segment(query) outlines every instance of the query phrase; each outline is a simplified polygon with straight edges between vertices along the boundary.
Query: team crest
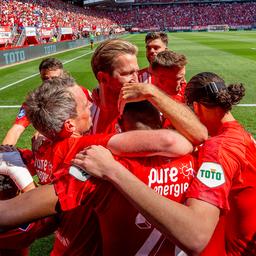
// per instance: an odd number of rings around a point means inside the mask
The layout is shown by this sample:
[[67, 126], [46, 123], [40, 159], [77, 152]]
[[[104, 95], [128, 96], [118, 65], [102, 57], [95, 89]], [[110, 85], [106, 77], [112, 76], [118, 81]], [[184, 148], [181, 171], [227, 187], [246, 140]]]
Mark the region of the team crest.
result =
[[224, 184], [225, 182], [225, 178], [222, 166], [219, 164], [211, 162], [204, 162], [199, 169], [197, 174], [197, 178], [205, 185], [208, 187], [212, 188], [217, 187]]
[[91, 176], [90, 174], [86, 173], [87, 172], [82, 169], [76, 166], [74, 166], [72, 165], [69, 169], [69, 174], [76, 178], [77, 179], [84, 182], [90, 178]]

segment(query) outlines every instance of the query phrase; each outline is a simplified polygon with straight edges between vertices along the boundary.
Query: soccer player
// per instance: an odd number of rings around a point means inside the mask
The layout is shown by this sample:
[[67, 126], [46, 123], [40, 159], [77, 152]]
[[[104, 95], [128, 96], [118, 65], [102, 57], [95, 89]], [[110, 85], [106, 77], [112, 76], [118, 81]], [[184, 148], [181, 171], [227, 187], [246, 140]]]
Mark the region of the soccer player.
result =
[[[158, 88], [169, 95], [173, 99], [179, 102], [185, 102], [184, 95], [185, 90], [186, 86], [185, 75], [185, 68], [187, 61], [186, 56], [169, 50], [164, 50], [166, 51], [159, 52], [155, 58], [151, 66], [152, 74], [154, 74], [155, 80], [155, 85], [147, 83], [131, 84], [126, 84], [122, 87], [121, 92], [120, 103], [120, 107], [126, 102], [147, 99], [157, 107], [163, 114], [163, 127], [168, 128], [175, 128], [185, 136], [190, 139], [193, 144], [196, 145], [201, 143], [207, 138], [206, 133], [207, 135], [206, 128], [204, 132], [200, 127], [200, 133], [200, 135], [197, 131], [197, 127], [195, 130], [191, 127], [195, 127], [191, 123], [186, 124], [188, 128], [179, 130], [180, 128], [179, 124], [183, 123], [183, 127], [185, 122], [178, 122], [176, 127], [175, 117], [168, 115], [168, 110], [165, 106], [163, 109], [163, 95], [158, 93]], [[168, 98], [166, 102], [169, 102]], [[173, 114], [176, 111], [172, 111]], [[193, 129], [194, 131], [190, 130]]]
[[185, 76], [186, 69], [187, 59], [185, 55], [174, 52], [170, 50], [166, 50], [157, 54], [152, 63], [152, 73], [155, 79], [155, 85], [166, 93], [173, 98], [181, 102], [185, 102], [184, 95], [186, 85]]
[[93, 173], [98, 177], [104, 178], [111, 182], [127, 196], [144, 215], [171, 239], [177, 241], [190, 253], [207, 255], [255, 255], [255, 239], [256, 225], [255, 218], [256, 210], [254, 202], [256, 195], [256, 143], [254, 139], [235, 119], [230, 111], [233, 105], [238, 104], [244, 95], [244, 88], [242, 84], [233, 84], [226, 86], [224, 80], [214, 73], [204, 72], [196, 75], [190, 80], [186, 89], [187, 103], [193, 105], [195, 112], [207, 127], [211, 136], [199, 149], [198, 158], [200, 168], [186, 195], [187, 199], [186, 205], [181, 205], [158, 195], [151, 190], [135, 177], [125, 168], [114, 160], [108, 152], [104, 152], [102, 148], [97, 149], [94, 147], [93, 151], [87, 150], [85, 160], [81, 163], [81, 155], [74, 163], [86, 169], [88, 173]]
[[[26, 128], [27, 127], [28, 127], [30, 123], [26, 115], [25, 109], [24, 106], [24, 102], [21, 107], [13, 125], [9, 130], [6, 135], [3, 141], [2, 142], [3, 145], [16, 145], [17, 142], [20, 137]], [[63, 67], [63, 65], [58, 59], [54, 58], [46, 58], [40, 63], [39, 68], [40, 76], [42, 80], [43, 81], [44, 81], [53, 77], [56, 77], [63, 76], [64, 72]]]
[[[27, 113], [31, 120], [34, 120], [33, 124], [41, 133], [50, 138], [57, 135], [59, 139], [66, 136], [70, 136], [72, 133], [85, 132], [85, 127], [89, 128], [90, 118], [88, 118], [88, 108], [84, 108], [86, 99], [82, 100], [81, 88], [72, 86], [70, 88], [71, 95], [64, 90], [60, 90], [59, 86], [54, 86], [48, 85], [57, 79], [54, 79], [46, 83], [27, 99], [26, 105], [31, 107], [31, 110], [27, 109]], [[90, 252], [95, 255], [98, 255], [100, 247], [96, 245], [101, 241], [93, 235], [98, 234], [95, 230], [97, 223], [93, 222], [91, 209], [87, 207], [80, 207], [78, 208], [61, 214], [60, 221], [60, 225], [57, 232], [57, 237], [52, 255], [54, 255], [64, 251], [68, 254], [76, 250], [76, 255], [91, 255]], [[39, 204], [37, 201], [32, 207], [31, 203], [28, 210], [30, 217], [26, 216], [24, 208], [17, 214], [21, 217], [28, 217], [27, 221], [33, 219], [36, 215], [41, 217], [56, 212], [56, 201], [52, 204], [50, 201], [57, 199], [54, 190], [49, 189], [49, 185], [46, 185], [34, 190], [39, 197], [43, 196], [37, 193], [43, 188], [45, 194]], [[180, 164], [185, 174], [178, 175], [177, 170], [171, 170], [173, 179], [177, 183], [176, 187], [181, 187], [170, 190], [168, 194], [181, 199], [183, 193], [188, 185], [188, 183], [192, 176], [192, 161], [191, 157], [185, 157]], [[88, 145], [89, 137], [84, 137], [82, 146], [79, 138], [79, 144], [75, 144], [75, 139], [72, 138], [58, 142], [54, 148], [53, 152], [58, 153], [58, 147], [61, 154], [65, 155], [66, 149], [70, 147], [71, 151], [64, 163], [69, 165], [70, 160], [79, 147]], [[84, 185], [78, 179], [83, 179], [87, 176], [76, 176], [77, 173], [74, 167], [72, 173], [76, 178], [72, 178], [67, 172], [59, 171], [54, 174], [56, 179], [54, 182], [60, 180], [60, 184], [67, 177], [71, 178], [71, 186], [77, 182], [79, 186]], [[176, 150], [180, 151], [180, 142], [184, 146], [180, 139], [174, 142]], [[70, 208], [77, 206], [78, 202], [73, 201], [66, 204]], [[166, 160], [161, 161], [163, 166], [175, 164]], [[81, 244], [81, 238], [77, 236], [78, 232], [84, 239], [84, 231], [88, 234]], [[99, 197], [98, 200], [104, 199], [108, 194], [104, 188], [101, 192], [106, 195], [103, 197]], [[145, 225], [142, 222], [143, 217], [138, 217], [138, 225]], [[76, 111], [71, 111], [74, 107], [74, 99], [77, 104]], [[65, 111], [60, 111], [60, 103], [65, 107]], [[75, 193], [69, 193], [70, 197], [75, 199]], [[62, 118], [65, 120], [63, 125], [58, 124]], [[41, 116], [37, 109], [37, 104], [41, 109]], [[69, 112], [73, 113], [70, 118], [66, 119]], [[105, 141], [110, 136], [102, 135]], [[46, 94], [44, 100], [42, 95], [45, 89]], [[148, 140], [149, 132], [146, 138], [145, 145]], [[54, 105], [53, 101], [58, 101], [59, 103]], [[159, 113], [155, 110], [157, 115], [159, 121]], [[15, 225], [15, 219], [10, 222]], [[149, 233], [151, 226], [145, 232]], [[19, 202], [22, 197], [15, 199]], [[25, 194], [26, 199], [31, 197]], [[55, 204], [53, 208], [49, 207], [51, 205]], [[171, 132], [166, 129], [164, 132]], [[58, 119], [54, 122], [54, 117]], [[143, 133], [139, 133], [141, 138]], [[169, 179], [165, 179], [164, 184]], [[15, 213], [10, 210], [10, 214]], [[57, 191], [61, 193], [62, 189]], [[63, 97], [65, 92], [66, 98]], [[96, 142], [94, 136], [94, 144]], [[164, 136], [164, 140], [168, 139]], [[191, 148], [191, 144], [187, 149]], [[187, 167], [183, 165], [187, 163]], [[95, 240], [94, 243], [89, 242]], [[56, 114], [53, 114], [50, 109]], [[11, 217], [8, 213], [8, 218]], [[153, 232], [158, 235], [158, 232]], [[115, 247], [112, 250], [112, 254]]]
[[113, 125], [113, 121], [119, 116], [118, 105], [118, 100], [120, 91], [124, 83], [138, 82], [137, 71], [138, 73], [137, 52], [137, 47], [129, 42], [121, 39], [110, 39], [112, 40], [107, 40], [99, 45], [92, 56], [91, 65], [95, 76], [99, 84], [97, 88], [93, 90], [92, 94], [93, 104], [92, 112], [93, 126], [92, 133], [103, 133], [115, 131], [115, 125]]
[[90, 41], [90, 45], [92, 51], [94, 47], [94, 37], [93, 33], [90, 33], [89, 37]]
[[[107, 133], [116, 131], [116, 126], [115, 119], [119, 116], [118, 103], [121, 91], [121, 95], [125, 93], [126, 88], [132, 88], [124, 98], [126, 101], [129, 97], [133, 100], [143, 100], [147, 99], [147, 95], [142, 96], [139, 89], [130, 95], [130, 91], [133, 91], [133, 84], [138, 85], [138, 65], [136, 56], [137, 54], [137, 47], [129, 42], [121, 39], [112, 39], [101, 43], [94, 52], [91, 63], [93, 72], [99, 83], [99, 86], [92, 93], [93, 104], [92, 111], [92, 116], [93, 124], [92, 133]], [[176, 129], [191, 141], [196, 144], [203, 142], [207, 137], [207, 130], [198, 120], [192, 112], [187, 108], [174, 101], [169, 101], [169, 99], [164, 96], [162, 92], [152, 85], [149, 90], [155, 90], [149, 96], [151, 102], [169, 119], [174, 123], [183, 124], [181, 125], [173, 125]], [[176, 118], [179, 122], [175, 122]], [[159, 95], [160, 97], [154, 96]]]
[[[185, 71], [186, 71], [185, 67], [187, 63], [187, 60], [185, 55], [174, 52], [170, 50], [165, 50], [158, 53], [154, 59], [151, 65], [151, 72], [154, 77], [154, 85], [151, 83], [142, 83], [134, 86], [134, 90], [138, 91], [140, 89], [142, 93], [146, 94], [150, 94], [152, 90], [151, 87], [155, 85], [156, 86], [163, 91], [173, 98], [181, 102], [185, 102], [184, 95], [186, 85], [185, 76]], [[126, 85], [130, 88], [129, 91], [132, 91], [132, 85]], [[148, 88], [140, 88], [144, 86]], [[125, 90], [125, 84], [123, 90]]]
[[138, 75], [139, 77], [139, 81], [145, 83], [153, 83], [154, 85], [154, 75], [152, 78], [151, 70], [151, 66], [154, 59], [158, 53], [162, 51], [167, 50], [168, 46], [168, 35], [164, 32], [148, 32], [145, 38], [146, 50], [146, 56], [149, 63], [149, 67], [143, 68], [145, 69], [140, 70]]

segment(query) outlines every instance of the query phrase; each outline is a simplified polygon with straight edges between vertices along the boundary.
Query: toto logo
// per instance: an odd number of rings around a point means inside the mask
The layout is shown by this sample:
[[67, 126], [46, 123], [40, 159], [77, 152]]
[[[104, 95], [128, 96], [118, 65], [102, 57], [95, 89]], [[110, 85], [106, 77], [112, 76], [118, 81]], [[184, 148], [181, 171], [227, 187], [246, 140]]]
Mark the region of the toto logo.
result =
[[25, 53], [22, 49], [21, 51], [16, 51], [4, 53], [3, 55], [5, 59], [5, 63], [6, 65], [11, 64], [18, 62], [23, 61], [26, 59]]

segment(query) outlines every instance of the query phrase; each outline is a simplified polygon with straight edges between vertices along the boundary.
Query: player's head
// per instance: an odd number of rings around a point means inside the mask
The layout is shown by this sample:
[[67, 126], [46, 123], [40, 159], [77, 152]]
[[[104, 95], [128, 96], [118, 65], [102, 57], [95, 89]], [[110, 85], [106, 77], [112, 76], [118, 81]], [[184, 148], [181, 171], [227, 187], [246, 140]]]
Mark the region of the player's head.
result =
[[146, 57], [151, 65], [155, 57], [158, 53], [167, 49], [168, 47], [168, 35], [164, 32], [148, 32], [145, 38], [146, 50]]
[[211, 72], [202, 72], [192, 77], [188, 83], [185, 91], [185, 95], [186, 101], [188, 105], [193, 106], [195, 112], [199, 117], [201, 122], [205, 124], [211, 135], [211, 131], [217, 124], [216, 120], [221, 118], [232, 109], [232, 106], [238, 104], [245, 94], [245, 89], [242, 83], [226, 85], [225, 84], [224, 80], [216, 74]]
[[126, 103], [122, 114], [119, 120], [119, 124], [122, 130], [123, 131], [138, 130], [159, 129], [161, 128], [162, 124], [160, 114], [159, 112], [150, 102], [146, 101], [142, 101], [140, 102], [136, 102]]
[[38, 131], [49, 139], [54, 140], [65, 137], [74, 136], [79, 136], [88, 131], [91, 125], [90, 107], [91, 105], [83, 91], [75, 82], [73, 78], [69, 77], [64, 78], [53, 78], [43, 82], [43, 84], [28, 95], [25, 103], [26, 112], [29, 119], [33, 125]]
[[155, 79], [155, 83], [160, 89], [164, 91], [168, 94], [171, 95], [176, 95], [179, 90], [183, 82], [185, 82], [185, 65], [187, 64], [187, 60], [185, 55], [174, 52], [170, 50], [164, 50], [166, 51], [159, 52], [152, 63], [151, 69], [152, 75], [153, 75]]
[[41, 62], [39, 66], [39, 70], [42, 81], [47, 80], [53, 77], [60, 77], [64, 75], [63, 65], [61, 61], [55, 58], [46, 58]]
[[110, 39], [100, 44], [95, 51], [92, 58], [91, 63], [92, 68], [96, 78], [99, 82], [100, 87], [104, 87], [105, 91], [119, 95], [120, 89], [124, 83], [134, 82], [138, 82], [137, 71], [138, 71], [137, 54], [138, 50], [136, 46], [125, 40], [119, 39]]

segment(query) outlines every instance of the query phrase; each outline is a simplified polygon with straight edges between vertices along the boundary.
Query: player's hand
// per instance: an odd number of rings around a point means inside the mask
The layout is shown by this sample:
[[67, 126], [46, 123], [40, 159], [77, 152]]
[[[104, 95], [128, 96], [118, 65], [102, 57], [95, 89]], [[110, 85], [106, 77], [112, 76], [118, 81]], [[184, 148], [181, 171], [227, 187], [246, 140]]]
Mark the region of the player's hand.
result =
[[114, 165], [119, 164], [113, 157], [110, 151], [102, 146], [96, 146], [94, 145], [89, 147], [78, 153], [72, 161], [73, 164], [79, 167], [84, 170], [85, 170], [85, 172], [96, 177], [106, 179], [111, 171]]
[[120, 114], [121, 112], [122, 114], [125, 104], [129, 102], [136, 102], [146, 100], [153, 95], [154, 95], [155, 86], [151, 84], [141, 83], [125, 83], [121, 89], [119, 96], [118, 106]]
[[[16, 150], [12, 151], [8, 151], [4, 152], [0, 151], [0, 174], [6, 175], [10, 177], [15, 183], [19, 190], [23, 190], [32, 183], [33, 183], [33, 179], [25, 165], [21, 157], [20, 153]], [[0, 149], [3, 150], [3, 148]], [[6, 149], [9, 150], [11, 149]]]

